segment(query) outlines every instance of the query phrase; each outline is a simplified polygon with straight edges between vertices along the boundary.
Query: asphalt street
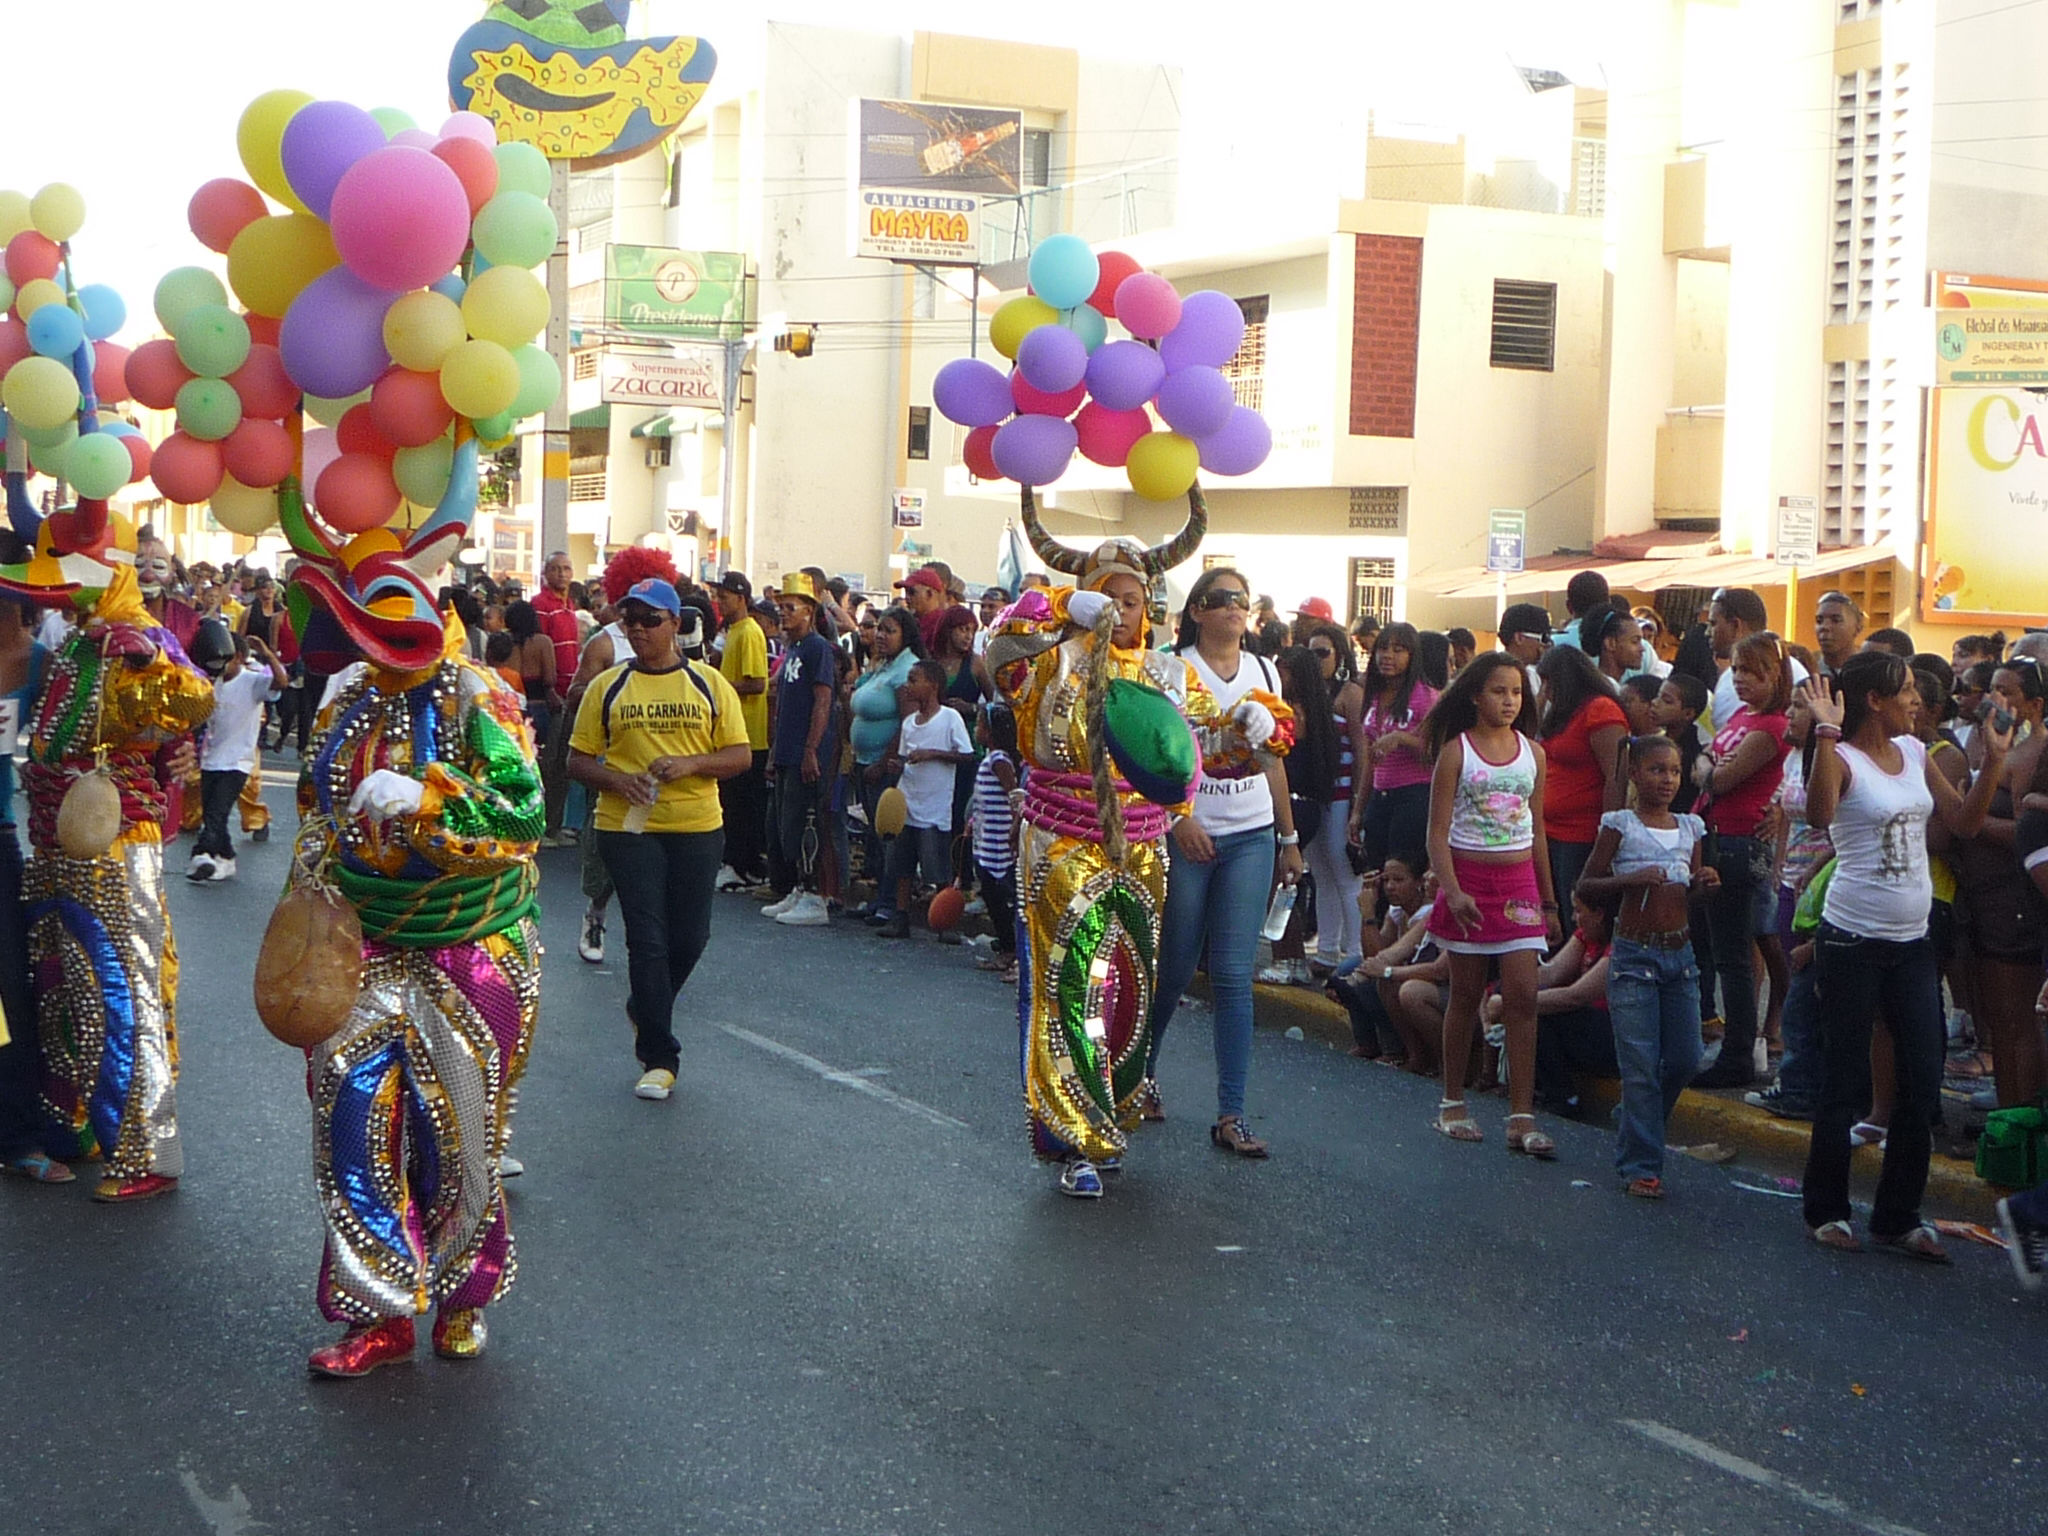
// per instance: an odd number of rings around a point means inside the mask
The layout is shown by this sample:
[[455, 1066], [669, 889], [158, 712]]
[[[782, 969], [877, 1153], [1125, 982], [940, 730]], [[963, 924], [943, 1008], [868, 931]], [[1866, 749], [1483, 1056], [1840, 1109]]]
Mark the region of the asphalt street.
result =
[[1431, 1085], [1266, 1031], [1252, 1055], [1251, 1110], [1273, 1160], [1235, 1161], [1206, 1143], [1214, 1083], [1206, 1014], [1183, 1012], [1162, 1063], [1168, 1123], [1148, 1128], [1102, 1203], [1068, 1202], [1025, 1151], [1012, 998], [961, 949], [768, 923], [746, 897], [720, 897], [712, 947], [678, 1009], [685, 1067], [671, 1102], [636, 1101], [617, 922], [607, 965], [577, 959], [576, 851], [546, 852], [543, 1017], [513, 1141], [529, 1172], [511, 1186], [521, 1274], [479, 1363], [417, 1359], [352, 1383], [308, 1379], [303, 1356], [335, 1334], [311, 1302], [319, 1243], [301, 1059], [261, 1031], [249, 999], [255, 948], [289, 860], [280, 838], [244, 850], [237, 884], [172, 892], [183, 963], [181, 1108], [188, 1174], [174, 1197], [130, 1209], [92, 1205], [89, 1178], [63, 1189], [0, 1185], [0, 1532], [7, 1536], [512, 1533], [1387, 1532], [1927, 1533], [2044, 1530], [2047, 1297], [2020, 1293], [2001, 1253], [1957, 1243], [1953, 1269], [1822, 1252], [1805, 1240], [1796, 1205], [1764, 1174], [1676, 1159], [1661, 1206], [1622, 1196], [1602, 1131], [1563, 1124], [1555, 1166], [1506, 1155], [1498, 1100], [1478, 1104], [1488, 1142], [1456, 1146], [1430, 1133]]

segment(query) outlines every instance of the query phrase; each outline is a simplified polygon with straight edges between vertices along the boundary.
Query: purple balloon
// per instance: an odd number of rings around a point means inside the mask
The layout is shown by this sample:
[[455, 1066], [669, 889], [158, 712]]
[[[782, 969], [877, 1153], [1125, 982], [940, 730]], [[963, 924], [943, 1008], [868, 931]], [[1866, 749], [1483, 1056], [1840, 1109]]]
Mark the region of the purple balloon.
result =
[[1050, 416], [1025, 415], [1017, 417], [997, 430], [990, 450], [997, 466], [1005, 476], [1023, 485], [1040, 486], [1056, 481], [1066, 470], [1078, 443], [1077, 429], [1070, 421]]
[[1235, 299], [1215, 290], [1201, 290], [1183, 299], [1179, 323], [1160, 341], [1160, 354], [1169, 372], [1192, 366], [1222, 367], [1235, 355], [1243, 341], [1245, 326], [1242, 310]]
[[1165, 378], [1165, 365], [1153, 349], [1137, 341], [1113, 341], [1099, 347], [1088, 359], [1085, 375], [1090, 394], [1108, 410], [1121, 411], [1137, 409], [1150, 400]]
[[1222, 430], [1236, 404], [1231, 385], [1215, 367], [1191, 366], [1168, 374], [1156, 393], [1159, 415], [1175, 431], [1186, 437], [1200, 439]]
[[373, 286], [339, 265], [318, 277], [291, 303], [280, 328], [279, 351], [288, 376], [307, 394], [330, 399], [345, 398], [371, 386], [392, 364], [381, 335], [384, 315], [399, 295]]
[[281, 139], [280, 159], [288, 183], [310, 211], [324, 220], [328, 217], [334, 191], [344, 174], [363, 157], [386, 146], [385, 132], [370, 114], [351, 104], [338, 101], [316, 101], [300, 109], [288, 122]]
[[987, 362], [978, 359], [956, 358], [943, 366], [934, 378], [933, 397], [935, 405], [948, 420], [972, 428], [997, 424], [1013, 413], [1014, 405], [1008, 382], [1002, 372]]
[[1043, 324], [1026, 334], [1019, 346], [1016, 359], [1019, 371], [1032, 386], [1048, 394], [1061, 394], [1082, 383], [1088, 367], [1089, 355], [1085, 344], [1079, 336], [1057, 324]]
[[1259, 413], [1242, 406], [1235, 406], [1220, 429], [1198, 441], [1200, 467], [1215, 474], [1234, 476], [1250, 473], [1264, 463], [1272, 448], [1271, 431]]

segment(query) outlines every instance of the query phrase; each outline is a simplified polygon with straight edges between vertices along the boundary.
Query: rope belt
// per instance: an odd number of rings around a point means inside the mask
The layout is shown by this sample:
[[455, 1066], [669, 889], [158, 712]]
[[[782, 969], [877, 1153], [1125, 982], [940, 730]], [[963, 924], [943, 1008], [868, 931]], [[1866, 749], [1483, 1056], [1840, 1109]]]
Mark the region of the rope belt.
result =
[[[1090, 774], [1053, 772], [1032, 766], [1026, 772], [1022, 815], [1027, 824], [1061, 835], [1099, 844], [1104, 840]], [[1133, 842], [1152, 841], [1164, 836], [1168, 829], [1168, 811], [1144, 799], [1126, 799], [1124, 809], [1126, 838]], [[1136, 794], [1129, 783], [1118, 778], [1112, 782], [1120, 798]]]
[[392, 879], [349, 869], [337, 862], [330, 870], [332, 881], [347, 901], [357, 909], [366, 939], [404, 948], [436, 948], [474, 941], [508, 928], [534, 911], [538, 884], [537, 868], [529, 861], [491, 875], [445, 875], [426, 881]]

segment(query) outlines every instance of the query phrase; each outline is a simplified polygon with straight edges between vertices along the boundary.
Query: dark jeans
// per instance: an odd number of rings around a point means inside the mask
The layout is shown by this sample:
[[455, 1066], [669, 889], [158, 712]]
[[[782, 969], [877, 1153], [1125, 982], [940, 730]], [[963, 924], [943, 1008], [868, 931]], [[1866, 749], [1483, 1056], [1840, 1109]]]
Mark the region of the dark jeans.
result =
[[200, 775], [202, 826], [193, 846], [193, 853], [229, 859], [234, 858], [234, 848], [228, 829], [230, 816], [234, 811], [248, 775], [240, 770], [204, 770]]
[[309, 742], [324, 679], [306, 676], [302, 666], [295, 665], [291, 670], [299, 681], [298, 686], [286, 688], [271, 709], [276, 725], [277, 748], [282, 749], [286, 741], [296, 735], [299, 751], [303, 756]]
[[1721, 1015], [1725, 1026], [1719, 1062], [1740, 1063], [1747, 1069], [1758, 1030], [1757, 993], [1753, 957], [1758, 928], [1756, 917], [1761, 885], [1758, 864], [1761, 847], [1756, 838], [1721, 835], [1715, 862], [1721, 885], [1705, 902], [1714, 971], [1719, 982]]
[[1425, 848], [1430, 788], [1427, 783], [1370, 792], [1361, 820], [1361, 846], [1366, 869], [1378, 869], [1388, 856], [1421, 854]]
[[747, 771], [720, 782], [719, 788], [726, 839], [726, 863], [736, 874], [749, 881], [759, 881], [765, 872], [766, 858], [768, 786], [766, 778], [767, 750], [753, 751]]
[[876, 898], [877, 904], [894, 908], [898, 883], [904, 880], [915, 881], [921, 871], [925, 881], [934, 886], [944, 886], [952, 881], [951, 836], [947, 829], [908, 826], [888, 842], [884, 883]]
[[1576, 1095], [1575, 1075], [1581, 1073], [1610, 1081], [1620, 1077], [1612, 1022], [1607, 1009], [1586, 1007], [1538, 1016], [1533, 1091], [1555, 1112], [1563, 1110]]
[[1007, 956], [1014, 954], [1016, 946], [1016, 912], [1015, 865], [997, 875], [977, 860], [976, 867], [980, 890], [993, 931], [993, 946], [996, 953]]
[[37, 1021], [29, 987], [25, 916], [21, 898], [22, 856], [13, 823], [0, 823], [0, 1003], [4, 1003], [11, 1039], [0, 1047], [0, 1162], [40, 1151], [40, 1120], [36, 1104], [38, 1056]]
[[770, 839], [768, 853], [770, 880], [778, 897], [785, 896], [800, 885], [808, 892], [818, 889], [817, 861], [826, 829], [823, 824], [825, 797], [832, 781], [823, 774], [814, 782], [805, 782], [799, 765], [778, 765], [770, 791]]
[[885, 870], [886, 842], [874, 828], [881, 794], [898, 782], [898, 776], [883, 770], [871, 782], [868, 775], [870, 765], [857, 764], [852, 773], [866, 821], [866, 829], [863, 840], [863, 867], [866, 877], [876, 885], [878, 904], [890, 905], [890, 895], [880, 890]]
[[1361, 967], [1333, 981], [1331, 989], [1348, 1010], [1355, 1045], [1364, 1050], [1384, 1056], [1399, 1056], [1403, 1049], [1401, 1039], [1375, 984]]
[[670, 1026], [674, 1002], [702, 954], [709, 937], [716, 874], [723, 857], [723, 832], [695, 833], [598, 832], [601, 853], [612, 878], [626, 937], [630, 994], [627, 1010], [636, 1030], [636, 1056], [645, 1068], [679, 1069], [680, 1046]]
[[[1810, 1110], [1818, 1105], [1823, 1081], [1823, 1066], [1819, 1035], [1816, 958], [1801, 969], [1791, 970], [1780, 1030], [1784, 1051], [1776, 1081], [1782, 1108]], [[1789, 921], [1781, 931], [1781, 941], [1789, 958], [1801, 939], [1790, 931]]]
[[1918, 1225], [1931, 1152], [1931, 1126], [1940, 1095], [1945, 1037], [1938, 965], [1930, 939], [1897, 942], [1863, 938], [1823, 923], [1816, 955], [1819, 1038], [1824, 1077], [1804, 1174], [1804, 1212], [1809, 1228], [1850, 1218], [1851, 1125], [1868, 1110], [1871, 1098], [1869, 1051], [1874, 1024], [1881, 1014], [1893, 1037], [1897, 1092], [1870, 1223], [1873, 1236], [1899, 1236]]
[[1572, 892], [1590, 859], [1593, 844], [1549, 838], [1547, 842], [1553, 882], [1554, 900], [1567, 921], [1572, 911]]

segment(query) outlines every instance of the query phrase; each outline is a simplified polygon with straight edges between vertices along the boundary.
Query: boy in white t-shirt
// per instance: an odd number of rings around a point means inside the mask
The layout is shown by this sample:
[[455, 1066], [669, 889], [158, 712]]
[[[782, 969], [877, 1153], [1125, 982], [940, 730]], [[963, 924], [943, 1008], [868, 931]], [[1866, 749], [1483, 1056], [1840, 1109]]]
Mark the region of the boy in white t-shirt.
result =
[[890, 844], [882, 890], [895, 894], [894, 911], [878, 929], [882, 937], [907, 938], [914, 877], [921, 866], [926, 879], [941, 886], [951, 879], [949, 844], [957, 766], [973, 761], [972, 743], [961, 713], [939, 702], [947, 681], [943, 666], [923, 660], [912, 668], [898, 692], [909, 707], [890, 766], [901, 770], [899, 786], [906, 803], [905, 827]]
[[[227, 824], [250, 772], [255, 771], [265, 705], [278, 699], [287, 685], [287, 673], [268, 644], [256, 635], [235, 634], [233, 654], [207, 667], [214, 680], [215, 708], [204, 729], [200, 752], [202, 823], [186, 876], [197, 884], [234, 879], [238, 866]], [[250, 666], [248, 657], [253, 650], [264, 666]]]

